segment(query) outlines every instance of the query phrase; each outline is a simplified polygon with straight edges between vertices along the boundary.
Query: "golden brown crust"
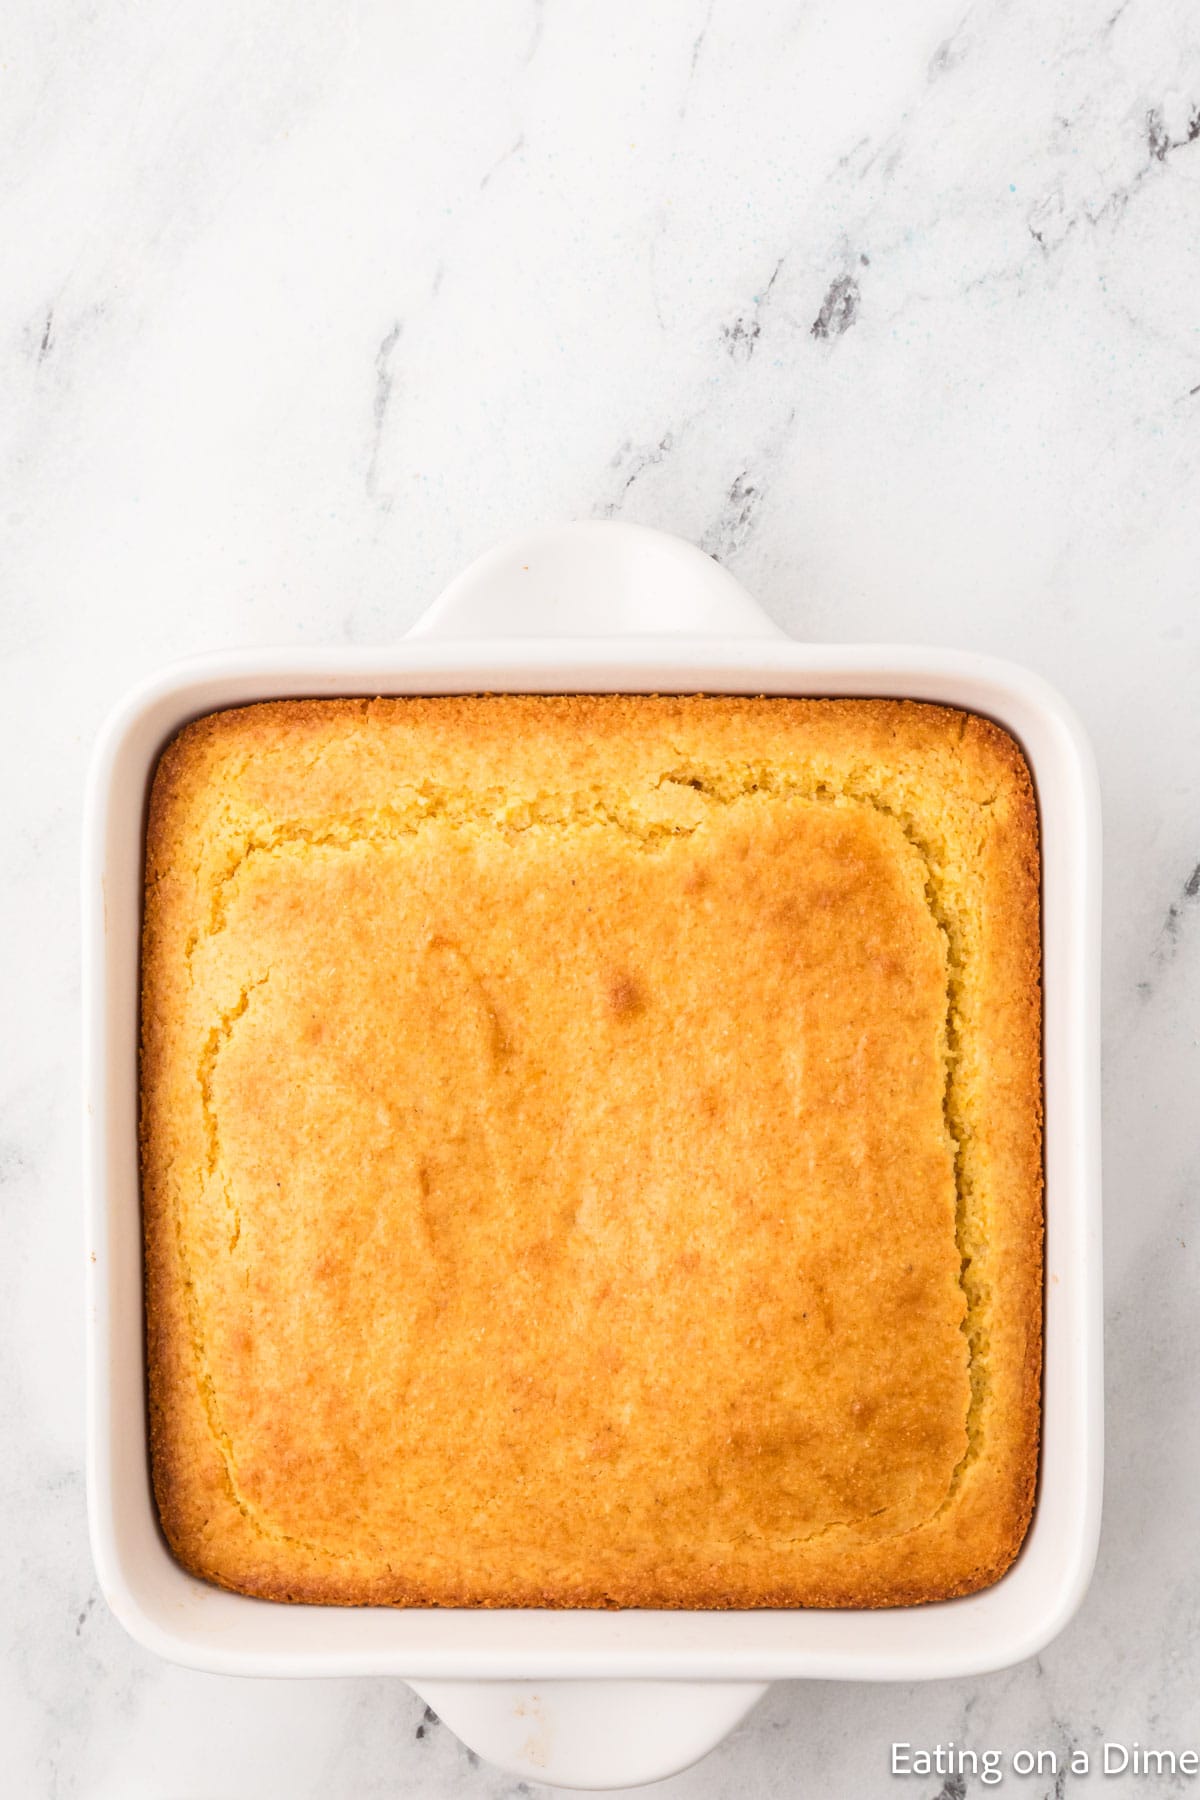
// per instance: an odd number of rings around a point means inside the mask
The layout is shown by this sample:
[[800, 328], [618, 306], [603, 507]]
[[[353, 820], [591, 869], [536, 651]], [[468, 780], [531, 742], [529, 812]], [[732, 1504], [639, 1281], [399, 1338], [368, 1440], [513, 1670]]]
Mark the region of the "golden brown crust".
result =
[[276, 702], [198, 719], [163, 752], [149, 808], [143, 976], [142, 1128], [152, 1464], [163, 1529], [185, 1567], [238, 1592], [310, 1602], [419, 1605], [888, 1606], [969, 1593], [999, 1578], [1018, 1551], [1034, 1503], [1041, 1361], [1041, 1029], [1037, 817], [1027, 765], [1011, 737], [978, 716], [904, 702], [568, 696]]

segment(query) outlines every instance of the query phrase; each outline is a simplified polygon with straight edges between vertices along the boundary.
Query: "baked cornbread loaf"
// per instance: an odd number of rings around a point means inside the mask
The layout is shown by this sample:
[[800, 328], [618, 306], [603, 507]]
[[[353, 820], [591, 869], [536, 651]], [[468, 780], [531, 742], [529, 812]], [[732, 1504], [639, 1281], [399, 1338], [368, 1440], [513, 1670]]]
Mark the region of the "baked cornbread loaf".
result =
[[249, 1595], [328, 1603], [651, 1607], [887, 1606], [957, 1595], [993, 1582], [1017, 1554], [1032, 1508], [1039, 1416], [1041, 1277], [1039, 874], [1035, 804], [1022, 753], [994, 724], [958, 711], [901, 702], [603, 696], [284, 701], [215, 714], [186, 727], [161, 756], [150, 804], [144, 937], [142, 1115], [150, 1420], [155, 1491], [169, 1544], [194, 1573]]

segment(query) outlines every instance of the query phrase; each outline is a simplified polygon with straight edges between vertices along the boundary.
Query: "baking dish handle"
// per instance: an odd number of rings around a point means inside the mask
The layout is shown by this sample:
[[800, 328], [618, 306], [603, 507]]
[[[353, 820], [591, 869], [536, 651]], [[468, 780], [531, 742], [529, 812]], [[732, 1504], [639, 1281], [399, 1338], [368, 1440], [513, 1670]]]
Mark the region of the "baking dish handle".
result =
[[566, 1680], [541, 1683], [432, 1681], [412, 1684], [419, 1696], [462, 1742], [484, 1759], [526, 1780], [567, 1788], [599, 1790], [635, 1786], [661, 1780], [690, 1766], [714, 1747], [745, 1718], [766, 1691], [766, 1684], [648, 1680]]
[[482, 555], [452, 582], [412, 627], [409, 636], [467, 639], [506, 637], [600, 637], [653, 634], [717, 637], [777, 637], [786, 636], [728, 571], [696, 546], [669, 533], [621, 521], [590, 520], [534, 529]]

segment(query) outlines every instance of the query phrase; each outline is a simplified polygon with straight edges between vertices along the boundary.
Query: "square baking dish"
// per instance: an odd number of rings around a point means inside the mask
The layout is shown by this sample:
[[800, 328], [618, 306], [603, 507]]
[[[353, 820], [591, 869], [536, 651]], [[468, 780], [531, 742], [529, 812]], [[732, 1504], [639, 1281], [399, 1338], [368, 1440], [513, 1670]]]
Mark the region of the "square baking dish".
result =
[[[1099, 1103], [1100, 821], [1094, 761], [1076, 716], [1044, 681], [1021, 668], [964, 652], [906, 647], [809, 645], [784, 637], [726, 571], [686, 543], [639, 526], [591, 523], [544, 528], [486, 555], [451, 586], [396, 648], [227, 652], [164, 671], [131, 694], [107, 721], [94, 754], [86, 810], [83, 880], [90, 1529], [99, 1580], [110, 1606], [137, 1641], [171, 1660], [216, 1673], [272, 1676], [397, 1675], [410, 1681], [475, 1750], [529, 1778], [578, 1786], [612, 1786], [661, 1778], [696, 1759], [740, 1720], [773, 1678], [912, 1680], [987, 1672], [1035, 1654], [1064, 1626], [1084, 1596], [1098, 1541], [1102, 1469]], [[1025, 749], [1037, 792], [1042, 839], [1046, 1218], [1043, 1425], [1038, 1499], [1019, 1559], [994, 1587], [956, 1601], [891, 1611], [628, 1612], [318, 1608], [251, 1600], [193, 1579], [171, 1558], [158, 1524], [150, 1483], [146, 1419], [137, 1127], [139, 958], [146, 797], [158, 753], [185, 721], [217, 709], [279, 697], [487, 692], [681, 692], [910, 698], [978, 711], [1005, 727]]]

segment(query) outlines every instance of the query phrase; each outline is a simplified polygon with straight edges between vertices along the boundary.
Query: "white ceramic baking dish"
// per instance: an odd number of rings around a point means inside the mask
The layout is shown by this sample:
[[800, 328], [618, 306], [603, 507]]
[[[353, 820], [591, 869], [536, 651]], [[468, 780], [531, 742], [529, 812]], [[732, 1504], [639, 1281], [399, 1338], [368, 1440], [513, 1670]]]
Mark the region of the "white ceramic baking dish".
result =
[[[774, 1679], [908, 1680], [975, 1674], [1014, 1663], [1039, 1651], [1073, 1615], [1089, 1581], [1099, 1530], [1102, 1454], [1098, 1028], [1100, 867], [1099, 801], [1091, 752], [1071, 709], [1035, 674], [972, 654], [906, 647], [809, 645], [786, 638], [728, 574], [691, 546], [646, 528], [592, 522], [539, 530], [485, 556], [454, 583], [396, 648], [229, 652], [174, 668], [143, 684], [109, 718], [95, 752], [88, 795], [84, 860], [84, 958], [90, 1527], [100, 1584], [113, 1610], [135, 1639], [166, 1658], [214, 1673], [275, 1676], [395, 1675], [407, 1679], [459, 1736], [485, 1757], [531, 1779], [594, 1789], [654, 1780], [686, 1766], [733, 1729]], [[171, 1559], [157, 1524], [148, 1474], [137, 1148], [137, 1012], [144, 813], [150, 775], [161, 746], [188, 719], [215, 709], [278, 696], [474, 692], [680, 691], [903, 696], [974, 709], [1004, 724], [1024, 746], [1034, 774], [1042, 823], [1045, 991], [1046, 1241], [1044, 1426], [1038, 1499], [1031, 1530], [1014, 1568], [990, 1590], [954, 1602], [897, 1611], [626, 1612], [348, 1609], [289, 1606], [242, 1598], [194, 1580]]]

